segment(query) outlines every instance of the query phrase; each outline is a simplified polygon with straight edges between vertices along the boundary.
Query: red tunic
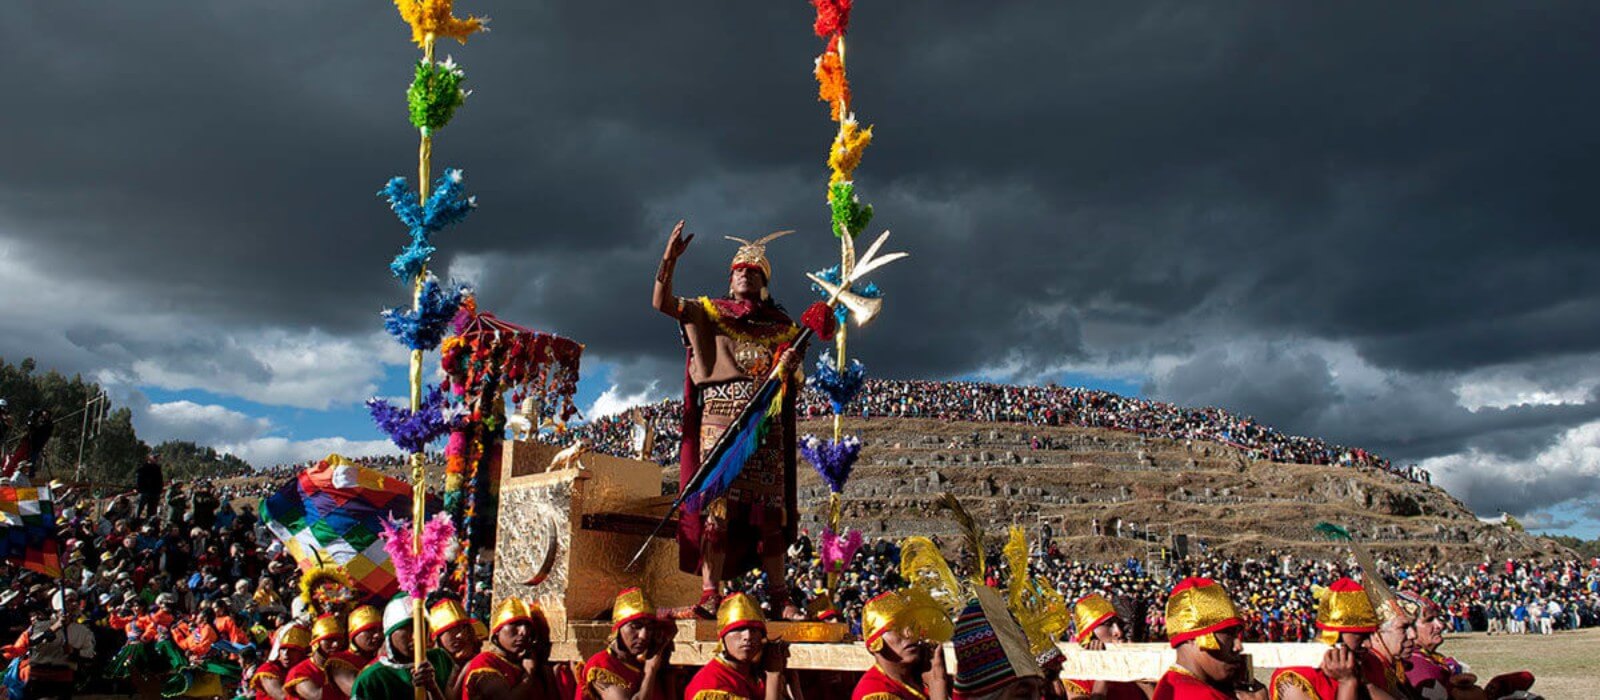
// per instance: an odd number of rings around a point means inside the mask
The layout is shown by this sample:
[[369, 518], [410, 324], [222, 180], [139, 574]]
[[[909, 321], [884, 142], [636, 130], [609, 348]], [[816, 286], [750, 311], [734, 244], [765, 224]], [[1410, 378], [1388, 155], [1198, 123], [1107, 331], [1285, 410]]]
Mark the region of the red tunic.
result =
[[912, 688], [887, 675], [876, 664], [865, 673], [857, 684], [852, 694], [852, 700], [927, 700], [927, 688]]
[[286, 669], [277, 661], [266, 661], [255, 668], [248, 682], [248, 686], [254, 693], [255, 700], [274, 700], [267, 692], [261, 682], [269, 678], [278, 680], [281, 684], [285, 681]]
[[308, 658], [291, 668], [284, 683], [285, 692], [292, 697], [298, 697], [293, 692], [293, 687], [302, 682], [312, 682], [322, 689], [322, 700], [349, 700], [348, 695], [335, 683], [330, 683], [326, 673], [326, 668], [344, 665], [354, 669], [359, 669], [359, 658], [344, 651], [329, 657], [325, 667], [316, 665], [314, 658]]
[[[1105, 700], [1147, 700], [1144, 692], [1137, 684], [1129, 682], [1107, 682]], [[1086, 695], [1092, 694], [1096, 680], [1075, 680], [1063, 679], [1063, 682], [1070, 692]]]
[[[630, 695], [638, 693], [643, 681], [643, 669], [623, 660], [617, 658], [607, 649], [592, 656], [584, 665], [582, 681], [574, 700], [598, 700], [601, 696], [595, 687], [600, 686], [620, 685], [624, 687]], [[659, 688], [650, 690], [649, 700], [666, 700]]]
[[763, 675], [753, 679], [741, 673], [720, 657], [714, 657], [692, 678], [685, 695], [685, 700], [762, 700], [765, 696], [765, 680]]
[[472, 697], [475, 684], [489, 677], [500, 677], [508, 686], [514, 686], [522, 682], [525, 675], [524, 669], [518, 664], [513, 664], [497, 651], [489, 650], [480, 653], [468, 662], [463, 669], [460, 683], [461, 687], [460, 700], [467, 700]]
[[1164, 674], [1157, 686], [1152, 700], [1233, 700], [1234, 696], [1224, 693], [1201, 680], [1189, 672], [1174, 666]]
[[[1298, 686], [1303, 690], [1322, 700], [1333, 700], [1337, 695], [1338, 683], [1324, 674], [1318, 667], [1285, 667], [1276, 670], [1272, 675], [1269, 685], [1269, 698], [1276, 700], [1280, 697], [1279, 687], [1280, 681]], [[1397, 690], [1386, 676], [1383, 663], [1375, 654], [1367, 653], [1362, 656], [1361, 663], [1362, 679], [1364, 683], [1378, 686], [1392, 693]]]

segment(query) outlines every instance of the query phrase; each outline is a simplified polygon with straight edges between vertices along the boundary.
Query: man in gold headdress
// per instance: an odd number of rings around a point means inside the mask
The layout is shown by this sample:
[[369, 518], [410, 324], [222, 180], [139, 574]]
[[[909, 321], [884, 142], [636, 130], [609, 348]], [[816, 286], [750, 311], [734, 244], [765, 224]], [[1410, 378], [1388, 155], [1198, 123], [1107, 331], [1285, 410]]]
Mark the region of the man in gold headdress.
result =
[[[792, 373], [804, 350], [790, 347], [801, 331], [768, 292], [772, 269], [764, 251], [768, 243], [789, 232], [775, 233], [752, 242], [733, 238], [742, 245], [732, 260], [727, 297], [686, 299], [673, 295], [672, 273], [693, 235], [683, 236], [684, 221], [673, 228], [657, 273], [653, 294], [653, 307], [677, 321], [688, 350], [680, 459], [680, 489], [685, 488], [717, 441], [756, 394], [759, 386], [775, 366]], [[680, 518], [678, 536], [681, 569], [702, 576], [703, 594], [694, 611], [697, 616], [712, 620], [719, 605], [720, 583], [759, 566], [768, 575], [768, 602], [787, 619], [804, 618], [800, 608], [791, 600], [784, 576], [783, 555], [797, 533], [796, 454], [794, 397], [798, 394], [797, 376], [784, 398], [781, 417], [774, 422], [725, 495], [709, 503], [687, 508]]]
[[362, 661], [360, 669], [376, 659], [382, 648], [383, 642], [383, 629], [381, 612], [371, 605], [362, 605], [351, 611], [348, 621], [349, 652]]
[[[444, 598], [437, 601], [428, 612], [428, 628], [432, 639], [450, 658], [455, 668], [461, 669], [482, 650], [483, 639], [487, 634], [480, 635], [478, 628], [480, 623], [469, 616], [459, 602], [451, 598]], [[460, 694], [461, 675], [457, 674], [452, 683], [444, 687], [447, 697], [455, 698]]]
[[1202, 576], [1182, 579], [1174, 588], [1166, 605], [1166, 629], [1170, 643], [1177, 651], [1177, 663], [1162, 676], [1153, 695], [1155, 700], [1266, 700], [1266, 689], [1245, 676], [1248, 669], [1240, 636], [1243, 629], [1243, 622], [1226, 590], [1216, 582]]
[[863, 676], [853, 691], [852, 700], [950, 700], [951, 680], [941, 645], [953, 636], [954, 630], [946, 610], [920, 589], [908, 588], [903, 590], [886, 592], [867, 602], [863, 609], [861, 626], [865, 644], [874, 657], [874, 664]]
[[493, 611], [489, 637], [490, 648], [479, 653], [467, 663], [461, 675], [459, 700], [571, 700], [574, 689], [569, 688], [563, 697], [547, 664], [537, 659], [534, 652], [543, 616], [537, 605], [531, 605], [515, 597], [507, 597]]
[[311, 638], [309, 630], [299, 622], [291, 622], [274, 631], [271, 647], [267, 659], [254, 668], [249, 675], [247, 685], [256, 700], [284, 700], [287, 696], [284, 684], [289, 671], [306, 658]]
[[787, 645], [780, 642], [769, 642], [766, 635], [766, 621], [757, 602], [744, 593], [735, 593], [723, 599], [718, 611], [719, 652], [692, 679], [685, 693], [685, 700], [781, 700], [786, 697]]
[[346, 650], [347, 638], [344, 622], [338, 613], [329, 613], [318, 618], [313, 624], [311, 638], [311, 655], [290, 669], [284, 685], [287, 691], [304, 700], [348, 700], [351, 688], [359, 671], [356, 661]]
[[669, 659], [672, 649], [671, 625], [658, 616], [656, 609], [640, 589], [632, 588], [620, 592], [613, 604], [612, 640], [607, 648], [591, 657], [585, 665], [580, 680], [580, 700], [668, 700], [670, 683]]
[[[1102, 595], [1096, 593], [1085, 596], [1074, 604], [1073, 615], [1075, 630], [1074, 641], [1086, 650], [1104, 650], [1107, 644], [1117, 644], [1126, 642], [1124, 624], [1111, 602]], [[1076, 700], [1083, 698], [1091, 698], [1111, 700], [1148, 700], [1154, 692], [1154, 685], [1142, 683], [1081, 679], [1075, 680], [1063, 680], [1069, 698]]]
[[[1275, 670], [1270, 683], [1272, 700], [1355, 700], [1363, 695], [1363, 670], [1369, 666], [1367, 648], [1369, 640], [1378, 629], [1378, 616], [1365, 589], [1351, 578], [1340, 578], [1320, 593], [1316, 627], [1320, 630], [1317, 639], [1330, 647], [1319, 667], [1286, 667]], [[1380, 691], [1374, 697], [1385, 697]]]

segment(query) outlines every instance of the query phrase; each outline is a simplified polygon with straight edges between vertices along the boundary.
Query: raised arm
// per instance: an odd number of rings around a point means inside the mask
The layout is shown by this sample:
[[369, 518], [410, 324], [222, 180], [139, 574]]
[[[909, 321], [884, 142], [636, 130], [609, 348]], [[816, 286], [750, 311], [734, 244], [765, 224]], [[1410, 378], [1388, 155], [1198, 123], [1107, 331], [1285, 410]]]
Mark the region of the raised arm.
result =
[[672, 275], [677, 261], [695, 235], [683, 236], [685, 221], [681, 220], [673, 228], [657, 272], [653, 291], [652, 304], [657, 310], [676, 319], [682, 319], [681, 301], [672, 293]]

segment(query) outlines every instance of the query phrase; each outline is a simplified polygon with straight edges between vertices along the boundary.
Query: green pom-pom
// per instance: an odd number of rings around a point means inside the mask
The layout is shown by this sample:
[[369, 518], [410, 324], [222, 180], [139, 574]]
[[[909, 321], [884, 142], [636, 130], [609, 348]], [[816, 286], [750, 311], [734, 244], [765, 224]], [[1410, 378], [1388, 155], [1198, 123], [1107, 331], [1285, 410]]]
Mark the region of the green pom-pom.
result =
[[436, 64], [420, 60], [416, 66], [415, 77], [407, 92], [410, 122], [425, 133], [444, 128], [468, 94], [461, 86], [465, 79], [464, 72], [448, 58], [445, 62]]
[[853, 182], [831, 183], [829, 190], [829, 200], [831, 212], [833, 235], [842, 238], [846, 230], [854, 238], [867, 228], [873, 216], [873, 208], [870, 204], [862, 205], [855, 194]]

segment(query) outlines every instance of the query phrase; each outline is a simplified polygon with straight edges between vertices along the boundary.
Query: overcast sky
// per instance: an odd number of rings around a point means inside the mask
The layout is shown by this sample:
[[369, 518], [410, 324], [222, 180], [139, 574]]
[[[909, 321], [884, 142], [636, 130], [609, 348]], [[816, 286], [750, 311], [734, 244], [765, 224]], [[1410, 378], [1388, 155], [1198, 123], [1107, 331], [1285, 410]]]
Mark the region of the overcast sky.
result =
[[[876, 376], [1082, 382], [1185, 404], [1223, 406], [1291, 431], [1367, 447], [1403, 463], [1419, 462], [1481, 514], [1506, 509], [1555, 532], [1600, 532], [1600, 218], [1598, 214], [1600, 3], [1261, 3], [859, 2], [848, 48], [856, 111], [877, 135], [857, 175], [858, 190], [912, 258], [881, 273], [887, 311], [853, 342]], [[0, 6], [0, 286], [0, 357], [93, 376], [114, 386], [146, 437], [197, 439], [266, 463], [382, 447], [358, 402], [403, 391], [402, 350], [382, 334], [376, 311], [406, 299], [385, 268], [406, 234], [374, 192], [393, 174], [414, 176], [416, 144], [402, 97], [418, 53], [389, 2], [20, 2]], [[803, 273], [837, 258], [822, 196], [830, 124], [809, 72], [819, 48], [806, 1], [694, 2], [461, 0], [457, 10], [492, 16], [492, 33], [440, 48], [464, 66], [474, 94], [435, 143], [435, 167], [462, 167], [481, 210], [437, 239], [436, 267], [479, 286], [482, 306], [508, 319], [587, 342], [584, 406], [604, 408], [672, 394], [682, 356], [671, 322], [650, 310], [646, 296], [667, 230], [680, 217], [698, 234], [678, 273], [680, 291], [719, 291], [732, 246], [720, 237], [799, 229], [771, 249], [777, 297], [795, 309], [810, 301]]]

